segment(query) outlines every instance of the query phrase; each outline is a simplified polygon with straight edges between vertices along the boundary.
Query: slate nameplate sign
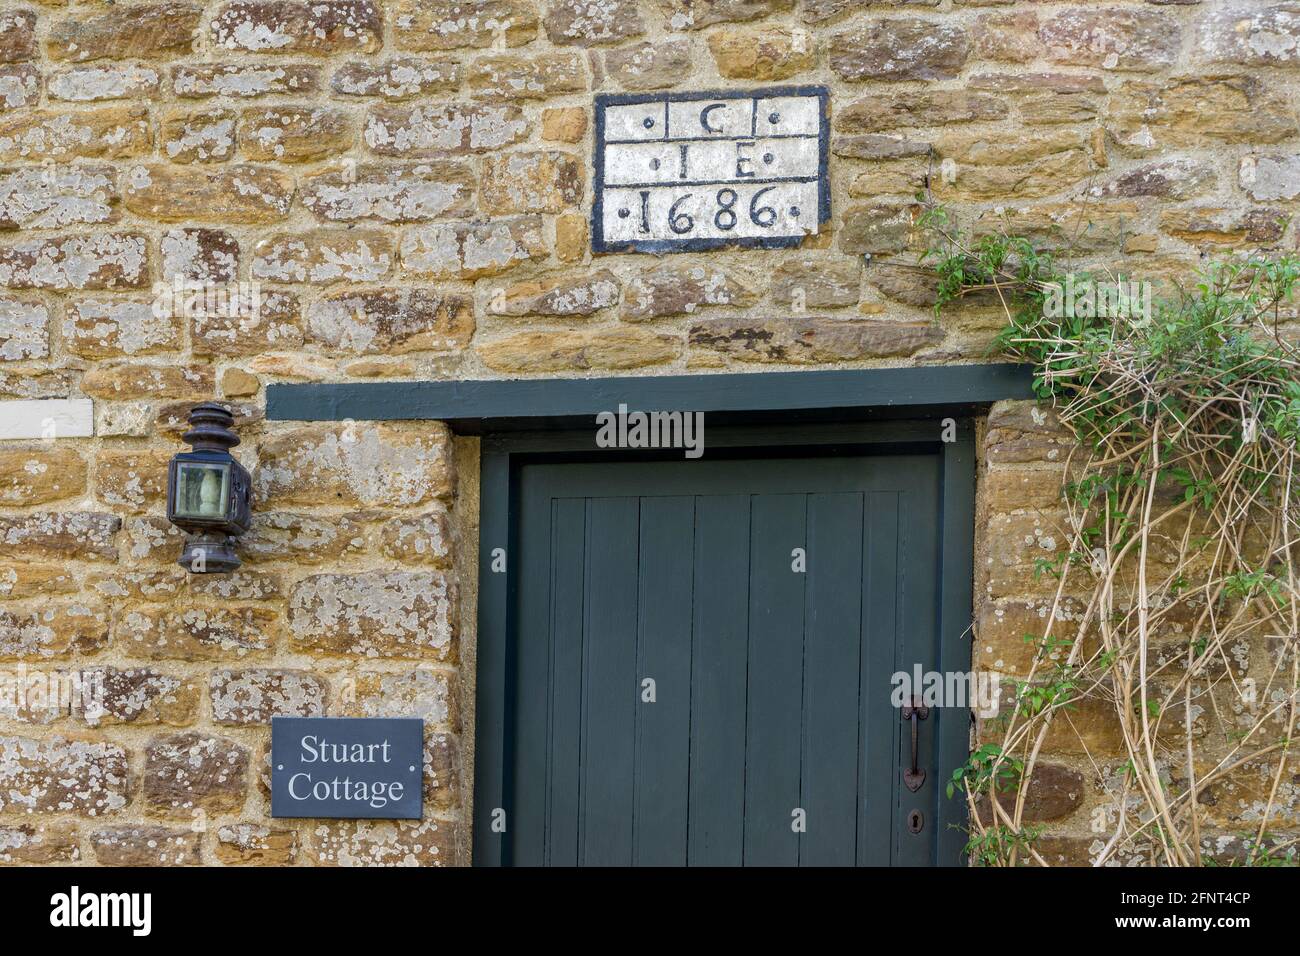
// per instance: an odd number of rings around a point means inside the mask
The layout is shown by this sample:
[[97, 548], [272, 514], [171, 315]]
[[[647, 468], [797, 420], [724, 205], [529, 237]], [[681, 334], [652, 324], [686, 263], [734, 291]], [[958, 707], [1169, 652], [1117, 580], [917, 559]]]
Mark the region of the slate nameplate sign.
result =
[[423, 743], [423, 721], [418, 718], [272, 718], [272, 817], [305, 818], [419, 819], [422, 815]]
[[642, 95], [598, 95], [595, 100], [596, 131], [594, 165], [595, 197], [592, 214], [592, 246], [594, 252], [678, 252], [734, 246], [789, 247], [816, 231], [831, 215], [827, 173], [828, 133], [828, 92], [826, 87], [800, 86], [747, 91], [721, 91]]

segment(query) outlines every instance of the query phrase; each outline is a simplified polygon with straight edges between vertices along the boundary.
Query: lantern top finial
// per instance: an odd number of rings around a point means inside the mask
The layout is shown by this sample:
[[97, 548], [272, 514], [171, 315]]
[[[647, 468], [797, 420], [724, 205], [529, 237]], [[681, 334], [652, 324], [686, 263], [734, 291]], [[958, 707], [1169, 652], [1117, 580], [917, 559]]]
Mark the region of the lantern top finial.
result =
[[195, 451], [213, 451], [228, 450], [241, 442], [231, 428], [234, 422], [233, 413], [225, 406], [213, 401], [206, 401], [194, 406], [189, 413], [188, 418], [191, 428], [182, 435], [182, 440], [193, 447]]

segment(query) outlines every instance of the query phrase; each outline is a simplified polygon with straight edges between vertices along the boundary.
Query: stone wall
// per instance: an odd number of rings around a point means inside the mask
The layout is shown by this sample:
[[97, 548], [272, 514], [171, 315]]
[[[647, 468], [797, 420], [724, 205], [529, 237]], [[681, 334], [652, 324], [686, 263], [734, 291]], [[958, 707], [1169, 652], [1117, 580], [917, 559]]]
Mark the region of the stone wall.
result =
[[[6, 0], [0, 13], [0, 400], [91, 398], [94, 437], [0, 442], [0, 666], [34, 685], [80, 674], [104, 681], [106, 713], [0, 703], [0, 861], [23, 863], [467, 863], [470, 602], [474, 511], [458, 501], [452, 438], [438, 423], [266, 424], [266, 383], [842, 367], [983, 360], [1001, 316], [985, 302], [933, 317], [930, 279], [916, 271], [915, 195], [927, 187], [977, 229], [1003, 222], [1142, 279], [1183, 275], [1208, 253], [1294, 246], [1300, 179], [1300, 6], [1274, 3], [781, 0], [274, 0], [132, 2]], [[786, 81], [830, 86], [832, 222], [795, 252], [738, 250], [675, 256], [589, 255], [591, 103], [594, 92], [744, 88]], [[416, 824], [272, 822], [266, 786], [270, 716], [419, 714], [427, 720], [426, 819]], [[1048, 550], [1062, 445], [1041, 413], [1019, 404], [995, 409], [984, 431], [975, 663], [1011, 674], [1024, 664], [1021, 620], [1037, 620], [1044, 599], [1027, 568]], [[189, 577], [175, 565], [180, 539], [162, 517], [164, 470], [190, 403], [216, 394], [238, 411], [242, 460], [255, 473], [256, 525], [241, 547], [246, 568], [230, 578]], [[260, 282], [264, 298], [260, 321], [155, 314], [155, 282]], [[1103, 799], [1082, 784], [1085, 757], [1066, 748], [1056, 757], [1051, 820], [1063, 860], [1087, 858], [1086, 813]]]

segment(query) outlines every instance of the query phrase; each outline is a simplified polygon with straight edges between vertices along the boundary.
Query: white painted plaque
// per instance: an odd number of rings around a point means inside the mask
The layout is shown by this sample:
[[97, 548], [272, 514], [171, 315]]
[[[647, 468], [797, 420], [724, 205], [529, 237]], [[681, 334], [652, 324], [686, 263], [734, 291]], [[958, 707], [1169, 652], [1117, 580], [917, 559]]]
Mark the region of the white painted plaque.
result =
[[825, 87], [797, 87], [752, 91], [699, 92], [649, 95], [600, 95], [596, 97], [595, 194], [592, 215], [592, 244], [595, 252], [635, 251], [656, 253], [716, 248], [729, 245], [779, 247], [795, 245], [829, 219], [827, 92]]
[[25, 439], [87, 437], [93, 435], [93, 402], [89, 399], [49, 399], [0, 401], [0, 440]]

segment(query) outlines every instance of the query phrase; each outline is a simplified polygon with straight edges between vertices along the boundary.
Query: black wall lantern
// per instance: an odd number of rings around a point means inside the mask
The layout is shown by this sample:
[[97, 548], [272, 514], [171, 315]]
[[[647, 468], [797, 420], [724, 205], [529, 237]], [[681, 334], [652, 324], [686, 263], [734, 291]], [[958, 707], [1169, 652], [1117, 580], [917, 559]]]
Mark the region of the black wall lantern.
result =
[[233, 415], [228, 409], [214, 402], [204, 402], [191, 409], [188, 418], [191, 428], [181, 437], [193, 450], [176, 454], [168, 465], [167, 516], [171, 523], [190, 533], [178, 564], [195, 573], [220, 573], [236, 570], [242, 564], [229, 539], [248, 531], [251, 514], [250, 502], [251, 482], [249, 473], [230, 453], [229, 449], [240, 443], [240, 439], [231, 429]]

